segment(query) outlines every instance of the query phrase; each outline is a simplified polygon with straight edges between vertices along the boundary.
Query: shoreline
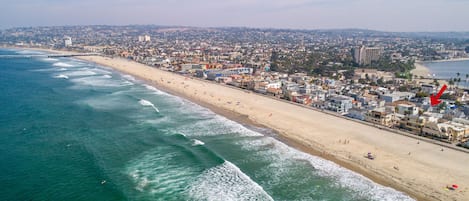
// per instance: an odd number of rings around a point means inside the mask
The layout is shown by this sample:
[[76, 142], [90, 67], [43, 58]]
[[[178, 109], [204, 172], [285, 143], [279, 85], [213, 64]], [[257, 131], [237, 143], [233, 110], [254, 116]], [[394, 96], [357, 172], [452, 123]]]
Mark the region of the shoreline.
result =
[[434, 63], [445, 62], [449, 62], [464, 61], [468, 61], [469, 59], [469, 58], [454, 58], [452, 59], [448, 59], [438, 60], [422, 61], [420, 62], [427, 63]]
[[[158, 89], [170, 94], [176, 96], [186, 99], [212, 111], [216, 114], [238, 123], [246, 127], [250, 127], [265, 128], [272, 132], [267, 133], [261, 132], [264, 135], [276, 139], [290, 147], [299, 151], [315, 156], [317, 156], [325, 160], [331, 161], [343, 168], [350, 170], [367, 178], [374, 182], [383, 186], [392, 188], [398, 191], [403, 192], [410, 197], [417, 200], [426, 200], [429, 198], [408, 190], [408, 189], [390, 182], [386, 179], [368, 172], [367, 170], [357, 166], [350, 162], [344, 161], [330, 153], [318, 149], [313, 146], [304, 144], [294, 139], [291, 139], [281, 131], [267, 126], [251, 119], [248, 116], [207, 103], [195, 98], [160, 85], [154, 83], [146, 78], [136, 75], [132, 75], [150, 85], [158, 88]], [[96, 62], [97, 64], [109, 67], [115, 70], [113, 67]], [[85, 58], [80, 58], [81, 60], [90, 61]], [[125, 73], [119, 70], [117, 70], [118, 72]]]
[[[146, 81], [152, 85], [164, 91], [168, 91], [175, 95], [182, 97], [208, 108], [216, 113], [241, 123], [270, 128], [278, 133], [279, 139], [286, 144], [304, 152], [332, 161], [343, 167], [365, 176], [377, 183], [390, 187], [405, 193], [415, 199], [420, 200], [444, 200], [449, 195], [444, 195], [445, 191], [428, 193], [431, 188], [421, 188], [422, 183], [416, 183], [399, 176], [399, 173], [392, 169], [392, 165], [386, 164], [384, 166], [390, 169], [382, 172], [382, 167], [375, 167], [372, 161], [363, 160], [362, 151], [355, 153], [347, 152], [343, 154], [344, 150], [338, 149], [328, 149], [329, 142], [323, 142], [304, 135], [309, 131], [303, 129], [287, 128], [263, 121], [256, 113], [263, 113], [262, 109], [254, 112], [247, 112], [237, 110], [224, 102], [231, 99], [226, 97], [222, 97], [223, 101], [219, 99], [214, 101], [197, 95], [198, 89], [210, 87], [217, 88], [211, 92], [218, 94], [220, 90], [227, 91], [234, 91], [234, 89], [214, 83], [210, 83], [164, 71], [130, 61], [121, 59], [99, 58], [86, 57], [82, 59], [113, 68], [118, 71], [135, 76]], [[358, 123], [345, 120], [315, 111], [289, 104], [285, 107], [294, 108], [315, 115], [323, 116], [334, 121], [338, 120], [343, 121], [354, 126]], [[251, 98], [268, 99], [256, 94], [235, 90], [236, 96], [249, 96], [242, 99]], [[368, 148], [364, 150], [373, 150], [380, 149], [371, 143], [366, 143], [360, 142], [361, 145], [352, 147], [352, 150], [363, 145]], [[177, 85], [184, 82], [190, 83], [190, 85], [198, 85], [187, 92], [181, 87]], [[368, 126], [360, 125], [357, 127], [366, 127], [366, 129], [373, 130], [369, 133], [389, 132], [376, 128], [371, 128]], [[271, 102], [285, 106], [286, 103], [276, 100], [270, 99], [266, 102]], [[282, 122], [292, 114], [279, 114]], [[290, 129], [295, 130], [300, 130], [303, 134], [292, 133]], [[414, 145], [415, 139], [403, 137], [405, 141], [412, 141]], [[128, 68], [132, 66], [142, 68], [136, 71]], [[431, 144], [429, 146], [439, 149], [439, 146]], [[391, 138], [399, 138], [393, 132]], [[383, 140], [385, 144], [388, 140], [381, 137], [380, 141]], [[356, 141], [360, 141], [358, 138], [352, 138]], [[392, 164], [399, 164], [398, 160]], [[219, 94], [214, 97], [224, 96]], [[412, 171], [418, 172], [418, 168]], [[390, 171], [395, 173], [389, 175]], [[155, 74], [161, 74], [156, 77]], [[278, 120], [274, 123], [280, 123]], [[332, 142], [334, 145], [338, 142]], [[264, 116], [268, 116], [267, 112]], [[322, 135], [328, 131], [324, 131]]]
[[415, 69], [411, 70], [411, 73], [420, 77], [428, 78], [431, 73], [429, 68], [424, 65], [424, 62], [418, 61], [414, 63]]
[[[123, 59], [115, 58], [95, 57], [77, 57], [80, 59], [93, 62], [136, 77], [145, 81], [149, 84], [169, 93], [189, 100], [209, 109], [218, 114], [245, 125], [252, 125], [271, 129], [279, 135], [271, 136], [296, 149], [334, 162], [340, 166], [358, 173], [381, 185], [391, 187], [405, 193], [415, 199], [421, 200], [461, 200], [466, 196], [469, 184], [467, 175], [462, 174], [463, 180], [459, 182], [457, 178], [461, 176], [459, 168], [456, 174], [449, 174], [454, 170], [440, 167], [434, 168], [426, 174], [420, 174], [432, 163], [444, 163], [447, 157], [452, 158], [451, 163], [455, 159], [451, 155], [461, 155], [450, 150], [441, 153], [446, 156], [430, 160], [408, 159], [407, 150], [401, 153], [395, 148], [412, 149], [415, 145], [415, 139], [400, 137], [392, 133], [368, 126], [322, 113], [272, 99], [263, 100], [267, 98], [254, 93], [249, 93], [227, 87], [222, 85], [187, 77], [164, 71]], [[449, 192], [439, 187], [449, 183], [427, 178], [434, 172], [439, 179], [444, 178], [458, 184], [462, 187], [460, 192]], [[419, 146], [426, 146], [420, 149], [412, 150], [412, 155], [429, 156], [422, 152], [440, 153], [432, 149], [439, 147], [422, 141]], [[365, 150], [372, 151], [379, 154], [378, 159], [374, 161], [364, 160], [361, 154]], [[225, 102], [238, 99], [249, 108], [237, 108]], [[218, 100], [197, 94], [197, 90], [210, 90]], [[342, 145], [336, 141], [344, 138], [344, 137], [352, 140], [351, 145]], [[191, 85], [190, 90], [186, 90], [180, 86], [181, 81]], [[400, 172], [392, 169], [391, 164], [399, 164]], [[345, 125], [339, 128], [334, 125], [323, 125], [332, 122]], [[44, 49], [35, 49], [42, 51], [64, 52], [60, 51]], [[295, 116], [301, 116], [296, 123], [289, 119], [295, 119]], [[268, 112], [275, 113], [272, 118], [268, 117]], [[393, 146], [386, 147], [386, 143], [393, 143]], [[374, 137], [372, 136], [391, 134], [388, 136]], [[313, 119], [304, 121], [303, 117]], [[226, 91], [227, 95], [219, 91], [220, 90]], [[365, 134], [355, 133], [359, 130]], [[294, 124], [291, 126], [285, 125], [289, 123]], [[272, 107], [265, 107], [265, 103]], [[329, 136], [329, 132], [336, 135]], [[412, 178], [415, 174], [420, 176]], [[465, 168], [469, 163], [464, 163]], [[438, 185], [432, 185], [435, 181]]]

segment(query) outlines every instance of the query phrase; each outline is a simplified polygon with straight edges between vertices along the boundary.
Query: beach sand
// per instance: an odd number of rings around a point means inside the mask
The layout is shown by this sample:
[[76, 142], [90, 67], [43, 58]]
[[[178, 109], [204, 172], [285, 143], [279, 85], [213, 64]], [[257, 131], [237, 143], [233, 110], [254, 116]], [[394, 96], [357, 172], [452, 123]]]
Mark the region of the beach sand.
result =
[[429, 78], [430, 70], [420, 62], [415, 62], [415, 69], [414, 69], [410, 72], [414, 75], [416, 75], [420, 77]]
[[[333, 161], [341, 165], [366, 176], [378, 183], [395, 188], [406, 193], [419, 200], [466, 200], [469, 196], [469, 154], [458, 151], [444, 148], [440, 146], [411, 138], [352, 121], [259, 95], [254, 93], [171, 73], [123, 59], [93, 56], [80, 58], [86, 60], [91, 61], [146, 80], [149, 83], [159, 88], [188, 99], [210, 108], [216, 112], [233, 117], [238, 121], [253, 122], [278, 131], [281, 139], [301, 150]], [[445, 187], [452, 184], [457, 184], [461, 186], [455, 191], [448, 191]], [[371, 152], [376, 155], [376, 160], [370, 160], [363, 157], [367, 152]], [[342, 144], [343, 140], [349, 140], [348, 144]]]

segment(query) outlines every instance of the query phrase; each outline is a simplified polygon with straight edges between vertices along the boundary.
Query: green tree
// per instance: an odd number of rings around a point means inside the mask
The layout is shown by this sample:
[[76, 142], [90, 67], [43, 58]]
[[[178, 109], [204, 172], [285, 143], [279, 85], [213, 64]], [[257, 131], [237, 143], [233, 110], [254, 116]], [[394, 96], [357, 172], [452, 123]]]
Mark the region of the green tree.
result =
[[454, 85], [454, 82], [452, 78], [450, 78], [448, 82], [449, 85], [452, 86]]
[[377, 80], [377, 84], [381, 86], [382, 85], [384, 84], [384, 79], [385, 78], [381, 77]]

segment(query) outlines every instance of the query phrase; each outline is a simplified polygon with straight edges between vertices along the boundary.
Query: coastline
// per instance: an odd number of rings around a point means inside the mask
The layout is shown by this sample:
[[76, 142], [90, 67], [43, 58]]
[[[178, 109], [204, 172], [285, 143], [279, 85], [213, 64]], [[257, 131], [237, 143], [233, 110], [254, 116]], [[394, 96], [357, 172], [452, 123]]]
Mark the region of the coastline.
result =
[[437, 60], [429, 61], [416, 61], [415, 64], [415, 69], [412, 70], [411, 73], [420, 77], [421, 76], [423, 76], [425, 78], [429, 78], [429, 76], [427, 75], [431, 74], [431, 73], [430, 69], [426, 66], [425, 67], [425, 63], [433, 63], [450, 62], [465, 61], [469, 61], [469, 58], [458, 58], [454, 59]]
[[436, 60], [426, 61], [424, 62], [432, 63], [445, 62], [460, 61], [468, 61], [469, 59], [469, 58], [453, 58], [455, 59], [450, 59]]
[[415, 69], [412, 70], [411, 73], [420, 77], [421, 76], [425, 78], [426, 78], [430, 77], [427, 75], [431, 74], [430, 69], [424, 65], [424, 63], [420, 61], [416, 61], [414, 65], [415, 65]]
[[[453, 169], [444, 167], [445, 162], [451, 164], [455, 162], [457, 156], [466, 156], [448, 149], [440, 153], [439, 146], [424, 142], [419, 143], [420, 149], [416, 147], [416, 140], [400, 136], [389, 132], [297, 106], [261, 96], [257, 94], [237, 90], [221, 85], [190, 78], [164, 71], [123, 59], [116, 58], [94, 57], [79, 57], [79, 59], [90, 61], [145, 80], [150, 84], [169, 93], [185, 98], [228, 118], [244, 124], [266, 127], [278, 132], [276, 138], [301, 151], [333, 161], [341, 166], [363, 175], [380, 184], [394, 188], [405, 193], [418, 200], [463, 200], [468, 194], [469, 178], [459, 164], [455, 173]], [[444, 186], [451, 183], [457, 183], [461, 185], [461, 191], [450, 192], [443, 189]], [[363, 158], [363, 152], [372, 151], [379, 157], [374, 162]], [[353, 142], [345, 146], [337, 141], [347, 139]], [[242, 102], [240, 107], [227, 103], [236, 101]], [[399, 164], [399, 171], [392, 169], [393, 165]], [[36, 49], [42, 51], [62, 52], [48, 49]], [[442, 163], [437, 167], [427, 167], [435, 163]], [[432, 160], [419, 159], [419, 157], [428, 157]], [[466, 167], [468, 163], [461, 162], [462, 167]], [[439, 157], [432, 159], [432, 153]], [[412, 157], [408, 156], [407, 152], [412, 152]], [[407, 177], [415, 174], [415, 178]], [[336, 127], [340, 123], [342, 127]], [[438, 181], [444, 177], [444, 181]], [[463, 177], [462, 181], [457, 179]], [[396, 150], [400, 148], [405, 150]]]
[[[159, 88], [197, 103], [212, 110], [217, 113], [242, 123], [260, 125], [278, 131], [280, 139], [290, 145], [305, 152], [333, 161], [342, 166], [364, 175], [376, 182], [396, 189], [405, 192], [412, 197], [419, 200], [446, 200], [452, 198], [451, 200], [463, 200], [469, 188], [461, 188], [461, 192], [448, 192], [443, 188], [450, 183], [457, 183], [463, 186], [469, 186], [469, 177], [465, 175], [466, 163], [457, 160], [466, 156], [465, 154], [452, 150], [441, 152], [441, 147], [427, 142], [422, 142], [416, 147], [416, 140], [375, 128], [283, 102], [258, 95], [253, 93], [245, 92], [224, 86], [174, 74], [130, 61], [118, 58], [92, 57], [82, 57], [82, 59], [115, 69], [124, 73], [133, 75]], [[378, 160], [372, 161], [363, 158], [363, 154], [370, 151], [380, 156]], [[351, 145], [344, 145], [338, 141], [346, 139], [352, 141]], [[456, 174], [445, 164], [457, 166]], [[407, 156], [408, 151], [413, 154], [424, 158], [414, 158]], [[428, 164], [441, 163], [435, 167], [428, 167]], [[399, 164], [399, 172], [392, 168]], [[241, 102], [240, 106], [235, 106], [234, 102]], [[331, 126], [330, 122], [337, 123]], [[340, 123], [342, 127], [336, 127]], [[434, 175], [430, 179], [428, 175]], [[378, 135], [389, 135], [384, 137]]]

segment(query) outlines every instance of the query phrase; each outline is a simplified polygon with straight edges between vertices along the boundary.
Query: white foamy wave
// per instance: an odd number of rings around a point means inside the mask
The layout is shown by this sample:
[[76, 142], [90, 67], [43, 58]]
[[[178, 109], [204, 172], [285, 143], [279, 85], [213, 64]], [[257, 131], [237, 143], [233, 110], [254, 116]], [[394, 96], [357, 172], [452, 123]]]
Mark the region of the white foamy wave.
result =
[[[228, 119], [222, 116], [214, 114], [214, 113], [206, 109], [204, 118], [206, 119], [199, 120], [189, 125], [180, 125], [180, 127], [176, 128], [177, 132], [181, 132], [186, 133], [190, 136], [206, 136], [227, 135], [250, 136], [262, 136], [262, 134], [251, 130], [238, 123]], [[203, 112], [196, 115], [202, 116]]]
[[45, 52], [30, 50], [19, 50], [21, 51], [16, 51], [16, 53], [21, 54], [29, 54], [33, 55], [42, 54]]
[[147, 84], [143, 84], [143, 86], [147, 89], [152, 91], [156, 93], [154, 94], [163, 95], [170, 95], [166, 93], [160, 90], [159, 90], [156, 88], [152, 86]]
[[101, 87], [121, 87], [133, 85], [133, 83], [126, 81], [123, 82], [118, 80], [109, 79], [105, 77], [101, 76], [91, 76], [89, 77], [83, 77], [72, 79], [70, 80], [73, 82], [80, 85], [90, 86]]
[[139, 100], [139, 103], [143, 106], [148, 106], [152, 107], [155, 111], [159, 113], [160, 112], [156, 106], [155, 108], [155, 105], [149, 101], [144, 99]]
[[123, 75], [122, 76], [122, 77], [130, 81], [136, 81], [136, 80], [133, 76], [129, 75], [125, 75], [127, 74]]
[[[132, 104], [136, 101], [132, 98], [127, 96], [125, 91], [117, 91], [110, 94], [95, 96], [93, 96], [89, 98], [77, 101], [77, 103], [87, 105], [95, 109], [100, 110], [110, 111], [113, 110], [122, 110], [135, 109], [139, 108], [135, 105]], [[130, 118], [134, 116], [134, 115], [138, 115], [140, 114], [136, 113], [131, 112], [133, 113], [128, 113], [126, 116]], [[139, 119], [141, 119], [140, 116]]]
[[[71, 77], [88, 76], [96, 75], [96, 73], [92, 71], [88, 70], [82, 70], [78, 71], [69, 71], [62, 74], [64, 74]], [[62, 68], [63, 69], [67, 70], [68, 69]]]
[[134, 181], [136, 190], [147, 193], [154, 196], [157, 198], [163, 196], [174, 196], [179, 194], [185, 190], [188, 185], [188, 182], [197, 176], [202, 171], [200, 168], [196, 168], [175, 162], [175, 158], [181, 157], [181, 153], [170, 150], [166, 147], [160, 147], [155, 150], [146, 153], [140, 158], [131, 162], [126, 169], [126, 174]]
[[171, 122], [171, 120], [168, 116], [164, 116], [156, 119], [148, 119], [148, 116], [142, 116], [142, 118], [140, 118], [145, 120], [141, 121], [148, 124], [158, 125], [159, 124]]
[[89, 69], [92, 71], [98, 74], [112, 74], [112, 72], [97, 68], [92, 68], [94, 69]]
[[192, 146], [197, 146], [206, 144], [204, 142], [196, 139], [192, 139]]
[[189, 197], [193, 200], [227, 201], [234, 200], [274, 200], [271, 196], [264, 191], [262, 187], [255, 182], [248, 176], [241, 171], [237, 166], [227, 161], [226, 160], [223, 164], [209, 169], [203, 172], [193, 183], [188, 190]]
[[54, 78], [67, 79], [68, 79], [70, 78], [66, 75], [61, 74], [59, 75], [54, 76]]
[[74, 65], [62, 62], [57, 62], [53, 64], [53, 66], [62, 67], [74, 67]]
[[43, 61], [60, 61], [58, 59], [52, 58], [42, 58]]
[[333, 180], [338, 187], [346, 188], [349, 189], [355, 193], [354, 197], [358, 199], [385, 200], [389, 201], [398, 200], [414, 200], [403, 193], [391, 188], [382, 186], [359, 174], [342, 167], [333, 162], [298, 151], [271, 137], [262, 137], [264, 138], [244, 140], [239, 142], [243, 149], [250, 150], [260, 158], [269, 161], [271, 164], [265, 169], [272, 178], [273, 182], [281, 182], [286, 179], [288, 179], [291, 167], [295, 167], [301, 161], [307, 161], [314, 169], [310, 174], [316, 174]]

